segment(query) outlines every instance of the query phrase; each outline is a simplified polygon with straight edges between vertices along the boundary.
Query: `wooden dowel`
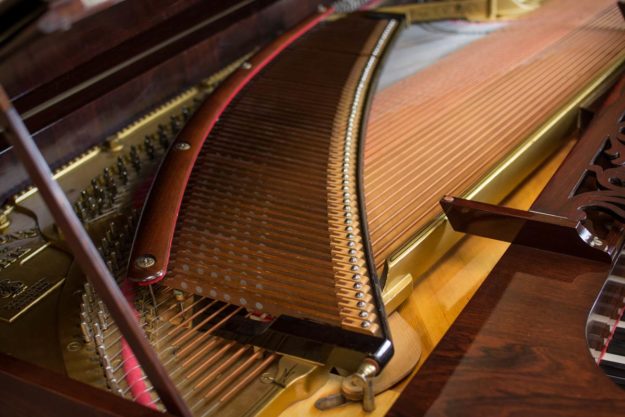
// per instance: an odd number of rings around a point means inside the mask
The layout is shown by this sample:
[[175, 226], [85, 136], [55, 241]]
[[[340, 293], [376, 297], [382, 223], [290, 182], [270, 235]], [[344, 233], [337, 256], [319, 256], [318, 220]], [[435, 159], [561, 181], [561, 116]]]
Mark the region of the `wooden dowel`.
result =
[[0, 125], [5, 129], [4, 134], [40, 192], [55, 221], [62, 233], [76, 260], [104, 302], [119, 328], [168, 411], [182, 417], [193, 417], [190, 411], [163, 367], [145, 335], [135, 319], [133, 310], [127, 302], [92, 241], [74, 212], [71, 204], [58, 184], [53, 178], [53, 174], [19, 115], [13, 107], [4, 89], [0, 84]]

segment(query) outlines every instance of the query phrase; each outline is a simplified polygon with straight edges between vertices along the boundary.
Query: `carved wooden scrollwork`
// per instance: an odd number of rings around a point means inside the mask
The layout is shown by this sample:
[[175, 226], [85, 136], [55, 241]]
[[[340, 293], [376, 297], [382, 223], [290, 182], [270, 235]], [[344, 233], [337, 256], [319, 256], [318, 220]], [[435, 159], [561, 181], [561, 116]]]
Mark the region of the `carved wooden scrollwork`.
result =
[[581, 221], [587, 218], [589, 211], [594, 210], [607, 213], [620, 222], [625, 222], [625, 113], [619, 117], [613, 131], [605, 139], [602, 146], [584, 172], [567, 205], [567, 217]]

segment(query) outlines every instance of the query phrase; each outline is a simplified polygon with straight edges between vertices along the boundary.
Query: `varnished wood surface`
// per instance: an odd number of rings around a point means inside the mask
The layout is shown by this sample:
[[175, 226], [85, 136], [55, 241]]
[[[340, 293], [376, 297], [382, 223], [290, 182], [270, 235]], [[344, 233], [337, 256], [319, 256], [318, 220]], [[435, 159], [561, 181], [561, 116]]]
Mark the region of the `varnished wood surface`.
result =
[[[506, 250], [510, 244], [478, 237], [467, 236], [452, 250], [416, 282], [411, 296], [400, 308], [400, 314], [419, 335], [422, 343], [422, 358], [412, 375], [418, 374], [419, 369]], [[314, 407], [314, 401], [335, 392], [340, 388], [339, 377], [332, 377], [329, 382], [311, 397], [295, 404], [282, 413], [281, 417], [300, 415], [319, 417], [376, 417], [385, 415], [398, 398], [410, 379], [409, 378], [388, 391], [376, 397], [376, 410], [371, 413], [364, 412], [359, 404], [352, 403], [338, 408], [321, 412]], [[503, 203], [508, 206], [523, 209], [528, 209], [571, 149], [575, 141], [571, 140], [526, 181]]]
[[[74, 24], [69, 31], [60, 31], [45, 35], [37, 31], [29, 33], [22, 33], [14, 40], [21, 47], [15, 48], [10, 45], [8, 49], [0, 51], [0, 57], [5, 65], [0, 68], [0, 79], [7, 88], [7, 94], [16, 102], [18, 97], [26, 97], [42, 86], [86, 63], [92, 61], [95, 57], [146, 31], [157, 29], [158, 25], [200, 3], [198, 0], [188, 0], [177, 2], [165, 0], [154, 0], [150, 2], [121, 2], [106, 10]], [[217, 1], [211, 6], [215, 9], [224, 8], [224, 2]], [[111, 58], [121, 62], [124, 58], [123, 53]], [[57, 93], [62, 91], [63, 84], [56, 84]], [[29, 109], [19, 105], [18, 110], [23, 111]], [[46, 88], [55, 88], [51, 84]], [[160, 12], [153, 13], [154, 9]], [[84, 74], [85, 79], [89, 74]]]
[[389, 416], [469, 416], [492, 415], [506, 416], [521, 415], [544, 416], [613, 416], [625, 412], [625, 395], [594, 363], [587, 346], [585, 328], [589, 311], [607, 276], [607, 266], [595, 262], [513, 245], [492, 272], [419, 373], [408, 385], [390, 412]]
[[[606, 281], [612, 265], [530, 247], [512, 244], [413, 380], [408, 385], [388, 414], [393, 417], [418, 415], [431, 416], [525, 415], [540, 416], [611, 416], [625, 413], [625, 394], [596, 364], [589, 351], [586, 330], [589, 313]], [[622, 96], [618, 102], [600, 112], [531, 209], [550, 207], [547, 212], [580, 218], [576, 198], [586, 192], [596, 193], [597, 200], [590, 200], [581, 213], [587, 213], [590, 219], [583, 224], [597, 240], [604, 224], [610, 236], [622, 234], [622, 226], [612, 206], [603, 204], [601, 217], [591, 223], [590, 213], [601, 200], [602, 193], [610, 193], [613, 199], [622, 197], [622, 186], [606, 187], [598, 179], [585, 183], [579, 179], [587, 174], [590, 165], [596, 163], [606, 148], [606, 138], [617, 139], [625, 101]], [[599, 179], [605, 170], [615, 179], [621, 168], [603, 168], [599, 165], [593, 165]], [[617, 150], [619, 145], [614, 142], [609, 151]], [[604, 162], [609, 167], [616, 162]], [[616, 151], [613, 161], [620, 156]]]
[[0, 396], [0, 417], [66, 417], [70, 416], [117, 417], [174, 417], [170, 414], [159, 412], [139, 405], [108, 392], [70, 379], [61, 375], [0, 353], [0, 385], [2, 392]]
[[[316, 11], [319, 0], [278, 0], [256, 2], [212, 23], [183, 42], [174, 43], [175, 48], [165, 48], [101, 79], [87, 90], [56, 102], [44, 111], [40, 111], [27, 118], [26, 123], [47, 160], [56, 167], [88, 149], [122, 127], [181, 91], [207, 77], [249, 52], [276, 37], [278, 33], [295, 25]], [[24, 64], [23, 57], [29, 65], [28, 56], [17, 55], [15, 64], [4, 60], [0, 75], [0, 79], [15, 101], [29, 92], [28, 104], [25, 100], [21, 111], [27, 111], [59, 92], [68, 91], [83, 80], [81, 71], [68, 78], [63, 75], [72, 68], [59, 64], [60, 70], [49, 70], [56, 75], [53, 79], [47, 79], [48, 66], [55, 67], [59, 55], [88, 74], [103, 73], [115, 67], [118, 57], [132, 57], [154, 44], [187, 28], [199, 18], [206, 18], [205, 14], [219, 6], [206, 2], [199, 5], [200, 11], [191, 8], [184, 13], [176, 7], [162, 14], [172, 18], [164, 22], [143, 16], [147, 23], [140, 25], [146, 32], [137, 34], [134, 30], [120, 30], [118, 24], [123, 24], [124, 20], [97, 20], [97, 15], [80, 22], [76, 34], [78, 40], [63, 42], [47, 49], [52, 55], [49, 62], [37, 62], [21, 78], [16, 76]], [[0, 203], [27, 182], [27, 176], [4, 141], [0, 144]], [[87, 43], [91, 35], [105, 40], [96, 42], [88, 53], [73, 53]], [[199, 14], [192, 19], [185, 19], [185, 13], [193, 14], [194, 10]], [[170, 20], [175, 23], [175, 31], [167, 27]], [[233, 2], [221, 2], [221, 7], [231, 6]], [[90, 22], [94, 25], [84, 29], [80, 28]], [[157, 7], [149, 11], [158, 15]], [[113, 8], [102, 13], [113, 13]], [[80, 36], [85, 31], [90, 35]]]

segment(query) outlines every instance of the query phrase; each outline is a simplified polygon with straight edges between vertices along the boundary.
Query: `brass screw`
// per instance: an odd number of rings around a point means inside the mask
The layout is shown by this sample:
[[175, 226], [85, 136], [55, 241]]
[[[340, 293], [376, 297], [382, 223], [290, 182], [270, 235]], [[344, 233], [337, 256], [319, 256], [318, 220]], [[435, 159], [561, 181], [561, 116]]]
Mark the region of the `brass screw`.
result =
[[185, 151], [190, 149], [191, 147], [189, 143], [185, 142], [179, 142], [174, 145], [174, 147], [175, 149], [181, 151]]
[[135, 266], [141, 269], [147, 269], [155, 265], [156, 261], [156, 260], [153, 256], [149, 255], [143, 255], [135, 259]]

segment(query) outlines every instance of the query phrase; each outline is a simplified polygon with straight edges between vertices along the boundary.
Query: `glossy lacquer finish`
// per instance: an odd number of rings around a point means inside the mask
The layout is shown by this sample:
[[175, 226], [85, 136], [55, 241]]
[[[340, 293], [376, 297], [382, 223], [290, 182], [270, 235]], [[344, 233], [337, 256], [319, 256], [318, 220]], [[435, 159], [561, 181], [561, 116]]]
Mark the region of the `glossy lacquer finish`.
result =
[[588, 314], [608, 274], [609, 265], [518, 245], [512, 245], [416, 376], [407, 387], [390, 412], [389, 416], [560, 416], [613, 416], [625, 412], [625, 394], [596, 365], [588, 350], [585, 331]]
[[[456, 200], [448, 198], [446, 211], [457, 218], [451, 224], [461, 224], [467, 232], [479, 226], [480, 235], [513, 241], [511, 246], [390, 411], [390, 416], [561, 416], [613, 416], [625, 412], [625, 393], [599, 369], [589, 351], [586, 333], [588, 316], [614, 264], [606, 259], [583, 257], [576, 253], [556, 250], [540, 243], [554, 237], [545, 225], [554, 225], [553, 220], [543, 222], [541, 216], [547, 215], [569, 220], [557, 225], [567, 227], [564, 223], [579, 222], [575, 228], [588, 245], [615, 255], [622, 252], [625, 193], [622, 180], [624, 167], [623, 158], [625, 97], [621, 96], [600, 112], [527, 214], [484, 206], [452, 207]], [[531, 239], [517, 239], [528, 229], [524, 226], [508, 236], [496, 227], [504, 227], [502, 222], [490, 222], [503, 216], [514, 222], [519, 219], [538, 221], [531, 229]], [[480, 213], [479, 217], [462, 215]]]
[[[193, 85], [275, 38], [277, 34], [291, 28], [316, 11], [319, 3], [307, 0], [209, 1], [184, 0], [175, 2], [157, 0], [148, 2], [121, 2], [100, 13], [88, 17], [75, 24], [70, 30], [19, 42], [14, 49], [0, 51], [0, 80], [47, 160], [55, 168], [97, 144], [109, 135]], [[4, 200], [27, 183], [29, 179], [4, 140], [0, 137], [0, 200]]]
[[117, 396], [109, 392], [89, 386], [50, 371], [0, 353], [0, 386], [2, 390], [0, 397], [0, 416], [31, 417], [63, 417], [72, 416], [109, 417], [173, 417], [173, 415], [146, 408]]

